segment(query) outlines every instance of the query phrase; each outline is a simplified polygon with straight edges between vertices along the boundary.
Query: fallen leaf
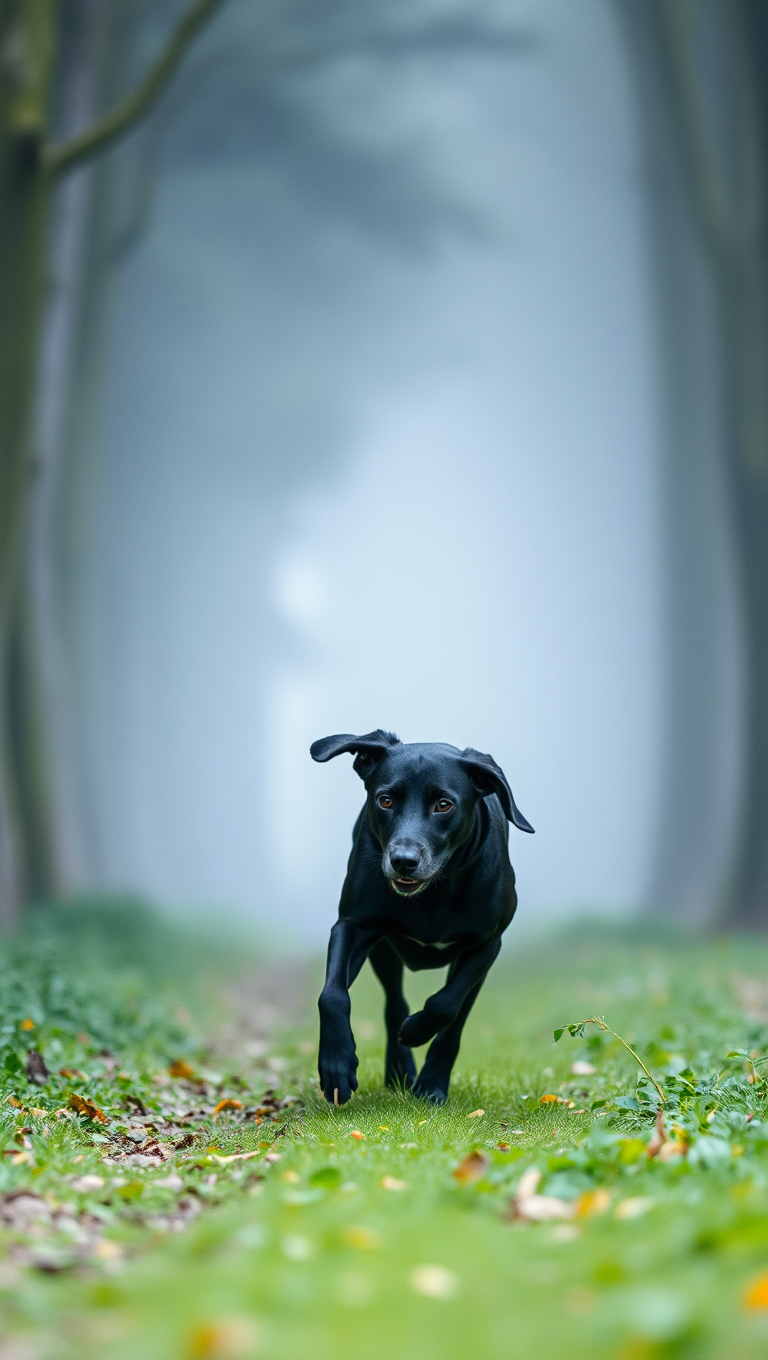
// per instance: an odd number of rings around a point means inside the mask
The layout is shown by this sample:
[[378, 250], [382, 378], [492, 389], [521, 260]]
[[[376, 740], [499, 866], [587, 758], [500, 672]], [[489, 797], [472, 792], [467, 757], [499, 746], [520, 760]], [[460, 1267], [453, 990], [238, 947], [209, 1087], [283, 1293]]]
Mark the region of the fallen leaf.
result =
[[26, 1018], [21, 1022], [20, 1027], [23, 1031], [32, 1031], [35, 1027], [35, 1022], [30, 1018]]
[[217, 1103], [212, 1113], [214, 1118], [223, 1111], [242, 1109], [243, 1105], [241, 1101], [231, 1098], [225, 1098]]
[[440, 1265], [424, 1264], [414, 1268], [410, 1274], [409, 1281], [411, 1288], [416, 1292], [433, 1299], [444, 1301], [454, 1298], [460, 1292], [460, 1282], [457, 1276], [450, 1270]]
[[452, 1171], [453, 1178], [461, 1185], [469, 1185], [478, 1180], [484, 1173], [488, 1165], [488, 1158], [478, 1150], [474, 1150], [463, 1159]]
[[610, 1204], [610, 1196], [607, 1190], [603, 1188], [599, 1188], [592, 1190], [586, 1191], [579, 1196], [575, 1205], [576, 1218], [589, 1218], [606, 1212]]
[[[228, 1164], [240, 1160], [248, 1160], [260, 1155], [258, 1149], [246, 1152], [226, 1155], [210, 1154], [210, 1159], [222, 1165]], [[272, 1153], [264, 1160], [274, 1160], [279, 1159], [280, 1153]]]
[[406, 1182], [390, 1175], [384, 1175], [380, 1181], [381, 1188], [388, 1191], [397, 1192], [405, 1191], [408, 1187]]
[[558, 1103], [559, 1098], [556, 1094], [547, 1093], [540, 1097], [539, 1103], [544, 1104], [551, 1104]]
[[84, 1115], [93, 1120], [97, 1120], [103, 1123], [107, 1123], [107, 1117], [103, 1111], [92, 1102], [75, 1093], [69, 1095], [68, 1103], [69, 1107], [78, 1113]]
[[472, 1112], [467, 1115], [467, 1118], [478, 1118], [483, 1117], [485, 1113], [484, 1109], [478, 1108]]
[[382, 1241], [381, 1234], [372, 1228], [361, 1226], [349, 1226], [342, 1229], [341, 1236], [346, 1245], [365, 1250], [378, 1248]]
[[572, 1218], [575, 1212], [575, 1207], [573, 1203], [554, 1197], [535, 1194], [524, 1199], [516, 1199], [514, 1203], [514, 1217], [532, 1221], [547, 1221]]
[[193, 1078], [195, 1074], [191, 1066], [185, 1060], [174, 1060], [169, 1066], [168, 1070], [169, 1076], [176, 1078]]
[[24, 1109], [22, 1102], [17, 1099], [14, 1095], [11, 1094], [5, 1098], [8, 1103], [15, 1108], [20, 1109]]
[[59, 1075], [68, 1080], [73, 1080], [88, 1081], [88, 1076], [79, 1069], [72, 1067], [64, 1067], [59, 1070]]
[[760, 1311], [768, 1309], [768, 1272], [764, 1271], [753, 1278], [748, 1285], [743, 1296], [743, 1303], [746, 1308], [752, 1311]]
[[511, 1145], [505, 1142], [497, 1142], [497, 1148], [504, 1152], [510, 1151]]
[[535, 1194], [542, 1179], [542, 1172], [537, 1168], [533, 1167], [525, 1171], [519, 1181], [516, 1193], [516, 1198], [523, 1199]]
[[189, 1360], [239, 1360], [239, 1358], [252, 1355], [257, 1348], [261, 1339], [260, 1329], [252, 1318], [230, 1318], [199, 1324], [192, 1332], [186, 1354]]
[[361, 1131], [357, 1130], [351, 1130], [349, 1136], [354, 1139], [358, 1141], [365, 1139], [365, 1136]]

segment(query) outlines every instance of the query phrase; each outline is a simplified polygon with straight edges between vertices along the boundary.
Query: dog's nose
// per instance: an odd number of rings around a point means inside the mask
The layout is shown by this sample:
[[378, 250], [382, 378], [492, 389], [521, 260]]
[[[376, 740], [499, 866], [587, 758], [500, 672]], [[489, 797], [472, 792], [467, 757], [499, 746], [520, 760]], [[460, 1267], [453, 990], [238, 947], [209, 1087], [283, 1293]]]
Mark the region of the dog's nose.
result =
[[419, 852], [411, 848], [400, 848], [390, 854], [390, 861], [395, 872], [402, 875], [408, 875], [418, 868], [421, 857]]

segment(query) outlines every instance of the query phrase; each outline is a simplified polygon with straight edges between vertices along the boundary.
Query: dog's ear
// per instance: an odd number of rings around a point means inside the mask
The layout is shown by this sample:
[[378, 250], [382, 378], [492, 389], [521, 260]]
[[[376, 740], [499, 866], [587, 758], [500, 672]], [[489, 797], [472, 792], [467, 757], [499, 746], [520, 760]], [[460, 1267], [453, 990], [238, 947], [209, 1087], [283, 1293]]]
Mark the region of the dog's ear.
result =
[[534, 829], [516, 806], [509, 784], [503, 772], [490, 755], [481, 753], [471, 748], [466, 748], [460, 758], [460, 762], [467, 772], [476, 790], [483, 797], [495, 793], [499, 799], [506, 818], [521, 831], [533, 833]]
[[378, 761], [385, 755], [387, 751], [400, 744], [397, 735], [378, 729], [363, 736], [356, 736], [349, 734], [340, 734], [320, 739], [314, 742], [310, 748], [310, 754], [313, 760], [323, 763], [343, 753], [354, 753], [356, 757], [352, 767], [364, 780]]

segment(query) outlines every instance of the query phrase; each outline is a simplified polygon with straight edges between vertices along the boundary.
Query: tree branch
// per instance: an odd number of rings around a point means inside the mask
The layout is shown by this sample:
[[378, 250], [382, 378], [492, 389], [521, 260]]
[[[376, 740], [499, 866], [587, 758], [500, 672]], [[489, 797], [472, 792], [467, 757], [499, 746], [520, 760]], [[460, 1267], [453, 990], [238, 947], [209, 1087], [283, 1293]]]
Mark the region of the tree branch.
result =
[[113, 110], [98, 120], [82, 133], [66, 141], [44, 145], [41, 155], [43, 164], [53, 176], [58, 176], [84, 161], [94, 157], [121, 137], [147, 115], [173, 75], [198, 32], [222, 4], [224, 0], [195, 0], [194, 4], [178, 24], [160, 55], [137, 88]]

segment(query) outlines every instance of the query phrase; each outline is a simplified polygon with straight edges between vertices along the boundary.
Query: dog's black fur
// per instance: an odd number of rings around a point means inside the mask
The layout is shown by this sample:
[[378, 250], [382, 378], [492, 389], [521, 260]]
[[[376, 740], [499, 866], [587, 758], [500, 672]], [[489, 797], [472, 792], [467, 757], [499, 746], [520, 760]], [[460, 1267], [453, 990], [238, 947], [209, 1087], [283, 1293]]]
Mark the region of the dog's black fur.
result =
[[[403, 744], [392, 734], [379, 730], [363, 736], [337, 735], [314, 742], [309, 753], [321, 763], [345, 752], [355, 753], [354, 768], [366, 785], [367, 801], [356, 822], [337, 923], [331, 931], [326, 980], [319, 1000], [320, 1020], [319, 1076], [326, 1100], [343, 1105], [357, 1087], [357, 1059], [351, 1026], [349, 989], [367, 957], [384, 988], [387, 1037], [385, 1083], [413, 1088], [415, 1094], [438, 1103], [445, 1102], [464, 1023], [501, 945], [501, 936], [513, 917], [517, 903], [514, 874], [509, 857], [507, 819], [522, 831], [534, 831], [517, 808], [503, 772], [490, 756], [437, 743]], [[402, 991], [403, 964], [412, 970], [436, 968], [449, 965], [446, 983], [412, 1016]], [[418, 1078], [411, 1049], [433, 1040]]]

